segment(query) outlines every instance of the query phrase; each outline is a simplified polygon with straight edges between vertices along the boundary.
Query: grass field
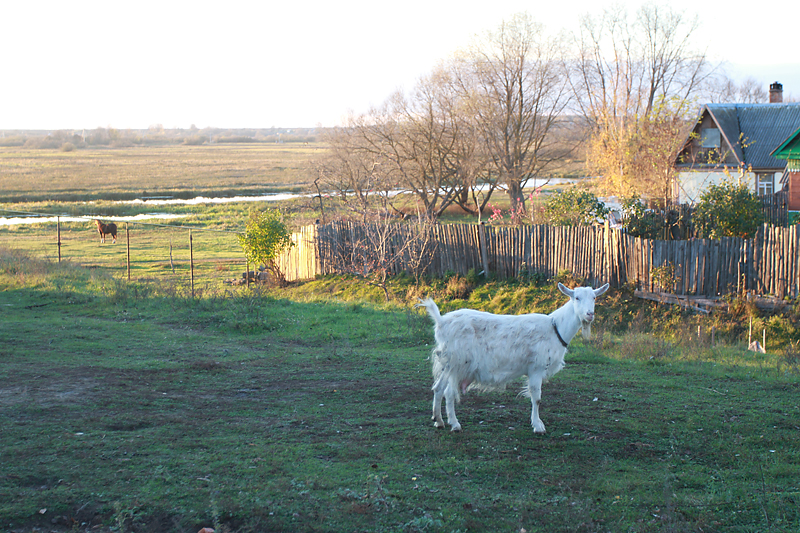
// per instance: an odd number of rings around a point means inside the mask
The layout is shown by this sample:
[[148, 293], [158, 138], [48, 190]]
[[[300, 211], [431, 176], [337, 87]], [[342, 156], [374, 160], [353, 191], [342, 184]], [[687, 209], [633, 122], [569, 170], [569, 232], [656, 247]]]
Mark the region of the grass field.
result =
[[325, 147], [321, 144], [280, 144], [254, 143], [250, 144], [225, 144], [194, 146], [172, 146], [84, 149], [67, 152], [6, 147], [0, 147], [0, 202], [115, 200], [138, 198], [144, 196], [170, 196], [185, 198], [212, 193], [218, 195], [259, 194], [279, 191], [298, 191], [308, 187], [314, 181], [309, 162]]
[[[501, 531], [512, 532], [791, 532], [800, 530], [800, 305], [782, 316], [762, 315], [742, 302], [732, 302], [731, 313], [705, 317], [635, 299], [620, 289], [600, 299], [593, 341], [573, 341], [566, 368], [544, 387], [541, 413], [549, 433], [535, 436], [529, 426], [530, 402], [515, 389], [466, 395], [459, 410], [463, 433], [435, 430], [430, 421], [430, 321], [410, 305], [422, 294], [434, 295], [444, 311], [466, 306], [498, 312], [550, 311], [563, 301], [552, 281], [542, 286], [482, 281], [471, 287], [466, 279], [427, 280], [421, 287], [404, 278], [392, 279], [393, 303], [384, 305], [382, 294], [350, 278], [322, 278], [282, 289], [238, 288], [223, 282], [240, 275], [245, 265], [236, 237], [249, 210], [275, 207], [273, 203], [158, 207], [158, 211], [186, 216], [169, 223], [131, 223], [129, 236], [121, 226], [117, 244], [101, 244], [91, 221], [62, 224], [60, 265], [55, 224], [2, 226], [0, 234], [0, 531], [195, 532], [206, 525], [219, 532], [340, 531], [433, 532]], [[112, 201], [145, 196], [226, 195], [300, 189], [310, 182], [303, 165], [319, 146], [262, 144], [58, 151], [0, 148], [0, 209], [101, 217], [142, 215], [150, 208]], [[293, 224], [302, 225], [317, 216], [307, 200], [279, 204]], [[750, 316], [756, 332], [768, 330], [769, 354], [744, 351]], [[190, 288], [189, 230], [195, 271], [195, 291]], [[127, 278], [127, 236], [131, 252], [131, 282]], [[707, 332], [716, 330], [714, 347]]]
[[[142, 222], [130, 224], [127, 230], [124, 222], [119, 225], [117, 244], [112, 244], [111, 238], [107, 238], [105, 244], [100, 244], [98, 232], [91, 222], [62, 224], [60, 235], [62, 261], [90, 268], [102, 268], [105, 273], [117, 279], [128, 279], [128, 265], [130, 265], [130, 279], [139, 281], [154, 280], [166, 281], [182, 286], [190, 286], [193, 273], [197, 288], [211, 284], [218, 286], [221, 279], [239, 277], [245, 271], [245, 259], [234, 231], [217, 231], [205, 229], [201, 226], [192, 229], [192, 224], [176, 226], [187, 222], [180, 218], [174, 226]], [[57, 262], [59, 253], [56, 224], [37, 224], [0, 228], [0, 245], [27, 252], [34, 256]]]
[[[750, 354], [735, 343], [718, 346], [667, 341], [614, 319], [624, 298], [613, 292], [599, 301], [595, 342], [573, 342], [567, 367], [543, 388], [542, 415], [549, 433], [535, 436], [529, 427], [530, 403], [515, 390], [465, 395], [459, 412], [464, 431], [459, 434], [434, 429], [429, 419], [431, 325], [426, 317], [399, 301], [390, 306], [367, 303], [380, 297], [343, 278], [324, 278], [277, 293], [215, 290], [194, 299], [167, 283], [125, 283], [101, 270], [47, 262], [4, 249], [0, 255], [0, 360], [0, 527], [5, 531], [80, 531], [193, 532], [205, 526], [221, 531], [542, 531], [782, 531], [800, 529], [800, 378], [780, 368], [776, 354]], [[551, 287], [479, 288], [469, 302], [446, 302], [443, 282], [427, 287], [447, 309], [463, 305], [492, 307], [512, 293], [536, 310], [548, 311], [562, 300]], [[651, 320], [662, 310], [648, 305]]]

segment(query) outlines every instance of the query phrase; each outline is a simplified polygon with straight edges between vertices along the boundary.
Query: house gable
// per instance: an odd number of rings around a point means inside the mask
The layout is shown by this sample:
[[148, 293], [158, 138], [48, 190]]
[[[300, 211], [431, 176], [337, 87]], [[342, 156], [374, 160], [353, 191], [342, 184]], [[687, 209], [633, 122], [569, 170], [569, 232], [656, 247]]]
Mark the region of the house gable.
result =
[[743, 161], [743, 155], [740, 147], [736, 141], [739, 136], [735, 113], [728, 109], [720, 109], [712, 110], [708, 104], [701, 110], [698, 120], [678, 156], [676, 166], [680, 169], [688, 167], [713, 168], [724, 166], [731, 167], [739, 167]]
[[769, 154], [776, 158], [787, 160], [787, 169], [796, 172], [800, 171], [800, 129], [797, 129], [780, 145]]
[[786, 170], [781, 178], [781, 182], [783, 189], [787, 194], [787, 205], [789, 210], [794, 211], [800, 211], [800, 129], [797, 129], [778, 146], [770, 155], [779, 159], [785, 159], [787, 162]]
[[[776, 157], [772, 153], [787, 137], [800, 126], [800, 104], [708, 104], [702, 107], [697, 123], [676, 160], [676, 167], [681, 171], [696, 169], [706, 171], [712, 168], [732, 168], [749, 169], [755, 172], [781, 172], [785, 167], [785, 161]], [[715, 128], [719, 130], [720, 145], [717, 153], [710, 152], [708, 147], [701, 146], [704, 140], [710, 142], [714, 136], [707, 131]]]

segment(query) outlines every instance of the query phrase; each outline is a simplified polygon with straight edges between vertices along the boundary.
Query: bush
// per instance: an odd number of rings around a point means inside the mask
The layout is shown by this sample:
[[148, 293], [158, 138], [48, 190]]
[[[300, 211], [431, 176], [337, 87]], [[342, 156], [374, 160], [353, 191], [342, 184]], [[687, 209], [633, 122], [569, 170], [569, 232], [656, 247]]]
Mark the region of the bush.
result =
[[33, 149], [56, 149], [60, 148], [62, 141], [54, 137], [48, 136], [44, 137], [31, 137], [26, 140], [24, 144], [24, 148]]
[[192, 145], [196, 146], [198, 145], [202, 145], [208, 142], [208, 137], [203, 135], [194, 135], [196, 136], [191, 136], [184, 139], [183, 144], [186, 145]]
[[4, 137], [0, 138], [0, 146], [12, 147], [11, 146], [19, 147], [24, 145], [27, 139], [25, 136], [19, 135]]
[[672, 214], [671, 212], [663, 213], [647, 209], [640, 198], [633, 197], [621, 200], [623, 216], [624, 220], [623, 225], [626, 232], [635, 237], [639, 237], [649, 239], [660, 239], [664, 238], [665, 229], [668, 224], [667, 217]]
[[456, 274], [448, 279], [445, 291], [445, 297], [448, 299], [467, 299], [475, 288], [475, 284], [472, 283], [469, 278], [460, 276]]
[[290, 231], [282, 219], [280, 211], [269, 209], [263, 212], [255, 211], [251, 212], [248, 219], [245, 233], [238, 235], [239, 241], [248, 260], [256, 265], [261, 264], [271, 273], [280, 284], [285, 284], [285, 277], [278, 267], [277, 260], [281, 253], [292, 244]]
[[735, 237], [752, 238], [763, 221], [763, 216], [759, 199], [745, 184], [735, 183], [731, 178], [718, 185], [712, 185], [702, 195], [694, 213], [695, 230], [704, 238], [719, 239], [725, 237]]
[[549, 224], [559, 226], [590, 225], [596, 222], [605, 220], [609, 212], [608, 208], [591, 192], [574, 189], [569, 189], [559, 194], [551, 195], [545, 203], [544, 210], [545, 221]]

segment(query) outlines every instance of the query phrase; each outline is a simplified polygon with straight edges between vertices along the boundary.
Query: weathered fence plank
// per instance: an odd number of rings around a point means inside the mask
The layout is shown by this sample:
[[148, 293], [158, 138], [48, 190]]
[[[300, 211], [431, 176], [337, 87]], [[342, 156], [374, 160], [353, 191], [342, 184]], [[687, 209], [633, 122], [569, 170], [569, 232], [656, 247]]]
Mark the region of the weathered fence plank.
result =
[[[555, 227], [538, 225], [509, 228], [484, 225], [438, 225], [430, 233], [435, 248], [427, 272], [436, 276], [449, 271], [464, 275], [471, 269], [501, 278], [517, 277], [523, 268], [552, 277], [565, 269], [593, 284], [609, 281], [613, 286], [631, 284], [639, 291], [671, 291], [679, 295], [715, 296], [737, 291], [751, 291], [783, 297], [800, 295], [800, 235], [795, 225], [787, 229], [763, 225], [753, 239], [725, 238], [718, 241], [695, 239], [684, 241], [655, 241], [633, 237], [607, 226], [587, 227]], [[353, 248], [377, 228], [368, 225], [338, 222], [319, 226], [309, 226], [292, 235], [294, 245], [280, 260], [288, 280], [312, 278], [317, 275], [337, 272], [343, 263], [353, 259]], [[393, 273], [411, 269], [416, 249], [404, 247], [402, 243], [414, 240], [416, 228], [408, 226], [394, 234], [390, 249], [402, 251], [392, 268]], [[672, 280], [662, 277], [669, 270], [674, 274]], [[654, 276], [654, 268], [659, 268], [662, 276]]]

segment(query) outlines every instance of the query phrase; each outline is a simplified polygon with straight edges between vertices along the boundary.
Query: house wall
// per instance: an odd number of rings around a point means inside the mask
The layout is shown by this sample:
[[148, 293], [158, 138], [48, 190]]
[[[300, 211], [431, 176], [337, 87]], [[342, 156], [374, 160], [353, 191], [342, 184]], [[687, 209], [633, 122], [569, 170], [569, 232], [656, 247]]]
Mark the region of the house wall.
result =
[[787, 181], [788, 185], [788, 192], [787, 196], [788, 206], [788, 210], [793, 211], [800, 211], [800, 171], [789, 172]]
[[694, 204], [698, 202], [703, 192], [711, 185], [719, 185], [732, 178], [738, 180], [742, 183], [746, 184], [750, 190], [755, 192], [756, 188], [756, 174], [751, 172], [746, 172], [742, 174], [734, 174], [717, 171], [697, 171], [686, 171], [678, 173], [676, 194], [678, 203], [682, 203]]

